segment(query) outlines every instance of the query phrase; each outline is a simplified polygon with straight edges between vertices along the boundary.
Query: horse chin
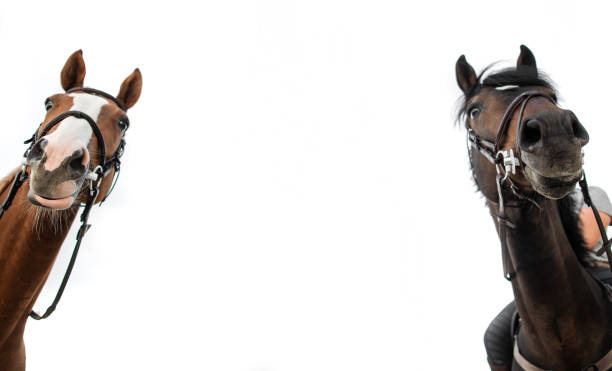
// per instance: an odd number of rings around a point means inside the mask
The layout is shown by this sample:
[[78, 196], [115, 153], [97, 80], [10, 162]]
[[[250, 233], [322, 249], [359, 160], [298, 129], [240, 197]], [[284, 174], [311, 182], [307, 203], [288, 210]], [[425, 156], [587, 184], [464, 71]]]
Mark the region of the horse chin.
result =
[[525, 165], [524, 170], [524, 174], [536, 192], [549, 199], [560, 199], [566, 196], [574, 189], [576, 184], [582, 178], [582, 169], [575, 173], [567, 175], [563, 175], [555, 177], [546, 177], [542, 175], [535, 170]]

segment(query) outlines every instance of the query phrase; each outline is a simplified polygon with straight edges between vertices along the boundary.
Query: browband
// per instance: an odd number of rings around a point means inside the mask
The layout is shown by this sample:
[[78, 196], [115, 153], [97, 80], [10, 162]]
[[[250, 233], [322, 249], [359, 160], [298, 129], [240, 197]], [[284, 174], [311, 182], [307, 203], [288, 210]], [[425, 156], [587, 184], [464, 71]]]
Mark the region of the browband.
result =
[[79, 92], [83, 92], [103, 97], [108, 99], [114, 102], [118, 107], [124, 111], [128, 111], [127, 110], [123, 105], [123, 104], [118, 101], [115, 97], [103, 91], [97, 89], [85, 87], [76, 87], [78, 88], [73, 88], [66, 91], [66, 93]]

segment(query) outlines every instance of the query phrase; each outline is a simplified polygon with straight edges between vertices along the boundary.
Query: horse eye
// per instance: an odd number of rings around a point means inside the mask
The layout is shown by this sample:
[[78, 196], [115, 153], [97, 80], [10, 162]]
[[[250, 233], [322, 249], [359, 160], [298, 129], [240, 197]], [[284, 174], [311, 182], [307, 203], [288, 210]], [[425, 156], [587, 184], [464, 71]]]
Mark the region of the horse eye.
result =
[[45, 102], [45, 107], [46, 111], [49, 111], [53, 106], [53, 102], [48, 98]]
[[481, 112], [481, 108], [479, 107], [474, 107], [469, 110], [468, 115], [470, 120], [474, 120], [479, 114]]
[[129, 128], [129, 119], [125, 116], [123, 116], [119, 118], [118, 125], [121, 131], [124, 132]]

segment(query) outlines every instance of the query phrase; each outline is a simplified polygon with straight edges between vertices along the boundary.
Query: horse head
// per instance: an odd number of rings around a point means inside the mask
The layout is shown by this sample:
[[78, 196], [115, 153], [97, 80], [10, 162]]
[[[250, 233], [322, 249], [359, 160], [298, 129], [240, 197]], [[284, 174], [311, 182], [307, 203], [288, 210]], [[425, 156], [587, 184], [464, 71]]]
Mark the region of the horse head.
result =
[[[557, 104], [557, 94], [550, 80], [538, 70], [534, 56], [528, 48], [522, 45], [516, 66], [483, 77], [489, 68], [478, 76], [463, 54], [456, 62], [456, 77], [465, 99], [460, 114], [465, 120], [472, 148], [476, 148], [486, 156], [473, 156], [470, 150], [471, 163], [476, 183], [485, 196], [492, 201], [498, 199], [495, 180], [497, 172], [527, 192], [536, 192], [549, 199], [558, 199], [567, 195], [575, 186], [582, 176], [582, 148], [589, 140], [588, 133], [572, 111], [560, 108]], [[523, 171], [514, 171], [519, 166]]]
[[95, 89], [84, 88], [85, 66], [81, 49], [69, 57], [61, 72], [61, 83], [65, 92], [50, 96], [45, 101], [46, 116], [33, 138], [33, 143], [27, 153], [26, 164], [31, 168], [28, 198], [32, 204], [52, 209], [67, 209], [77, 202], [82, 202], [86, 195], [87, 181], [97, 183], [99, 191], [96, 201], [102, 200], [109, 191], [114, 174], [118, 169], [119, 159], [123, 151], [125, 133], [129, 126], [126, 111], [136, 103], [140, 95], [142, 83], [141, 72], [137, 69], [124, 80], [116, 97]]

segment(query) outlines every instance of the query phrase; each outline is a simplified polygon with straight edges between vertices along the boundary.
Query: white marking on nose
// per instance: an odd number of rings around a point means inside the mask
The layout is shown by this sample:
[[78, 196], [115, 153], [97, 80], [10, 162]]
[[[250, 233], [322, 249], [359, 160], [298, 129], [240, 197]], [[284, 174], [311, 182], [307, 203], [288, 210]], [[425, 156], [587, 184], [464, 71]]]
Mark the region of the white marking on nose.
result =
[[[44, 137], [48, 140], [45, 150], [47, 157], [45, 164], [45, 170], [51, 171], [59, 167], [62, 162], [80, 148], [84, 148], [84, 158], [90, 159], [87, 148], [93, 132], [88, 122], [84, 119], [69, 116], [57, 124], [57, 129]], [[73, 103], [69, 110], [83, 112], [90, 116], [94, 121], [97, 121], [102, 107], [109, 102], [103, 98], [88, 94], [84, 94], [72, 93]]]

